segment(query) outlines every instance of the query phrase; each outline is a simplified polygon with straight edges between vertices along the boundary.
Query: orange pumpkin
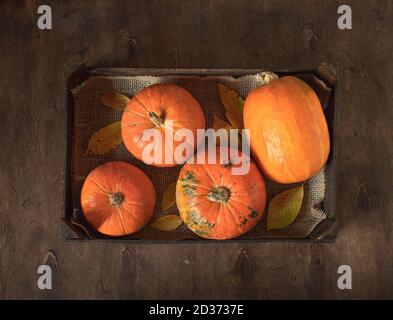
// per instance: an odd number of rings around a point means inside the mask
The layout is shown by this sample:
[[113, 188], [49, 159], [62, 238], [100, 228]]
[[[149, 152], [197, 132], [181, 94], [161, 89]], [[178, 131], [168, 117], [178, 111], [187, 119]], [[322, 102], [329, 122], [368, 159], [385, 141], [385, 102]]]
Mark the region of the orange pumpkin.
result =
[[330, 147], [328, 128], [321, 104], [315, 92], [303, 81], [293, 76], [285, 76], [253, 90], [246, 99], [244, 107], [244, 127], [250, 130], [250, 143], [253, 156], [263, 173], [270, 179], [280, 183], [293, 183], [307, 180], [321, 170], [328, 158]]
[[[222, 163], [218, 161], [214, 164], [207, 164], [189, 163], [185, 164], [180, 172], [176, 187], [176, 200], [180, 215], [185, 224], [194, 232], [200, 236], [205, 238], [221, 240], [234, 238], [240, 236], [254, 227], [261, 218], [265, 207], [266, 195], [264, 179], [255, 164], [250, 162], [249, 172], [244, 175], [232, 175], [232, 166], [238, 166], [240, 164]], [[214, 149], [218, 157], [223, 147]]]
[[159, 130], [161, 137], [156, 145], [157, 150], [161, 150], [160, 155], [151, 162], [149, 164], [159, 167], [169, 167], [177, 165], [177, 163], [165, 160], [165, 153], [168, 152], [173, 155], [175, 150], [178, 145], [184, 142], [184, 140], [175, 139], [176, 131], [181, 129], [186, 128], [192, 131], [194, 138], [193, 146], [189, 146], [194, 150], [201, 141], [203, 137], [197, 137], [197, 129], [205, 129], [205, 118], [200, 105], [194, 97], [186, 90], [176, 85], [170, 84], [155, 84], [144, 89], [137, 93], [129, 102], [123, 114], [122, 121], [122, 137], [125, 145], [129, 152], [133, 154], [136, 158], [145, 162], [143, 158], [143, 150], [152, 141], [142, 141], [142, 138], [147, 129], [155, 129]]
[[95, 229], [104, 234], [112, 236], [122, 236], [136, 232], [146, 224], [152, 216], [155, 204], [155, 189], [150, 179], [146, 174], [136, 167], [130, 164], [117, 161], [113, 161], [104, 164], [94, 169], [87, 177], [83, 185], [81, 193], [81, 204], [84, 215], [87, 220]]

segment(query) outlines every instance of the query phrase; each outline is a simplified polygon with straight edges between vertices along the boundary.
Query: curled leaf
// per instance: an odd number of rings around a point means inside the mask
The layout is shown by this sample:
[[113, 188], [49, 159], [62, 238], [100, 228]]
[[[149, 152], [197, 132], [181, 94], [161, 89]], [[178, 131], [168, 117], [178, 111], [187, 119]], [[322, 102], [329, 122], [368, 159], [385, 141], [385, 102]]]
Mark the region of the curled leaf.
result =
[[243, 129], [243, 113], [244, 101], [235, 90], [230, 89], [223, 85], [219, 83], [217, 85], [219, 94], [226, 111], [226, 117], [233, 128], [238, 129]]
[[177, 182], [176, 181], [168, 185], [164, 191], [162, 199], [162, 210], [164, 211], [168, 209], [173, 206], [176, 202], [176, 184]]
[[159, 218], [154, 222], [151, 225], [152, 227], [162, 231], [171, 231], [175, 229], [181, 225], [183, 221], [182, 220], [180, 216], [176, 215], [166, 215]]
[[122, 142], [121, 127], [121, 121], [118, 121], [107, 126], [93, 133], [89, 140], [88, 144], [88, 148], [85, 154], [100, 155], [104, 154], [115, 148]]
[[300, 211], [304, 194], [304, 189], [302, 184], [301, 186], [285, 191], [275, 196], [271, 201], [269, 205], [267, 220], [267, 230], [277, 229], [281, 229], [286, 227], [294, 222]]
[[124, 110], [126, 106], [130, 100], [128, 97], [122, 94], [115, 92], [108, 92], [98, 97], [99, 101], [107, 107], [111, 108], [117, 111], [119, 111]]

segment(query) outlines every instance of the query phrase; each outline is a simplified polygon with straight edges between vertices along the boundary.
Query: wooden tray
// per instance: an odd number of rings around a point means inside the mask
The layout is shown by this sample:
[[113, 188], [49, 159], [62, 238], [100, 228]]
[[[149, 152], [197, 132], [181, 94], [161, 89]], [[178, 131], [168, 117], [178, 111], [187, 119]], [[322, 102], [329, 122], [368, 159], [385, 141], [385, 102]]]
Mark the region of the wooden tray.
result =
[[[66, 80], [66, 106], [67, 110], [66, 127], [66, 133], [67, 155], [65, 171], [63, 214], [61, 228], [61, 237], [67, 240], [93, 240], [118, 241], [138, 243], [163, 243], [218, 242], [213, 240], [202, 239], [168, 240], [144, 240], [132, 238], [110, 238], [96, 233], [92, 237], [83, 224], [75, 223], [74, 215], [80, 215], [81, 209], [73, 205], [71, 183], [73, 178], [71, 172], [74, 114], [74, 100], [71, 90], [78, 86], [91, 76], [108, 76], [112, 77], [135, 76], [161, 76], [168, 75], [191, 76], [227, 76], [238, 77], [246, 75], [259, 73], [267, 69], [137, 69], [115, 68], [87, 68], [83, 65], [71, 66], [72, 70]], [[336, 181], [335, 172], [335, 116], [338, 103], [337, 74], [335, 68], [324, 65], [314, 69], [291, 71], [285, 70], [273, 71], [280, 76], [287, 75], [314, 75], [325, 82], [331, 90], [330, 95], [325, 97], [325, 101], [320, 101], [327, 106], [324, 109], [331, 139], [331, 149], [328, 161], [326, 165], [326, 179], [325, 198], [321, 205], [327, 217], [304, 239], [282, 237], [278, 238], [256, 239], [237, 239], [227, 240], [223, 242], [253, 242], [276, 241], [303, 241], [326, 242], [334, 241], [336, 234], [335, 199]], [[320, 98], [324, 99], [323, 92], [318, 92], [319, 88], [314, 87]]]

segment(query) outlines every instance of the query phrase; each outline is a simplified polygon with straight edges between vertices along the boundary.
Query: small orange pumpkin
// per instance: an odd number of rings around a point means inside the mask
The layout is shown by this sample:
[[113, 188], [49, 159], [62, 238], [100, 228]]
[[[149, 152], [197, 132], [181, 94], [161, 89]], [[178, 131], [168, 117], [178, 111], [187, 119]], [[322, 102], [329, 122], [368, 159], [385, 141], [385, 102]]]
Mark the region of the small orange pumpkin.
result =
[[268, 178], [280, 183], [293, 183], [307, 180], [321, 170], [328, 158], [330, 146], [328, 127], [319, 99], [313, 90], [304, 81], [292, 76], [285, 76], [253, 90], [246, 99], [244, 107], [244, 127], [250, 130], [250, 143], [253, 156], [259, 167]]
[[[167, 167], [176, 166], [178, 163], [165, 161], [165, 152], [169, 151], [173, 155], [175, 150], [178, 145], [184, 142], [183, 140], [175, 139], [176, 131], [182, 129], [186, 128], [192, 131], [194, 138], [193, 150], [195, 150], [203, 138], [197, 135], [197, 129], [205, 129], [205, 118], [201, 107], [197, 100], [186, 90], [176, 85], [170, 84], [155, 84], [144, 89], [137, 93], [129, 102], [122, 116], [122, 137], [125, 145], [129, 152], [139, 159], [143, 161], [143, 151], [146, 146], [152, 142], [142, 140], [145, 130], [157, 128], [160, 132], [162, 137], [157, 146], [162, 151], [158, 161], [154, 161], [148, 164], [159, 167]], [[170, 122], [173, 126], [171, 129]], [[173, 144], [173, 148], [169, 145]], [[168, 132], [170, 136], [165, 133]]]
[[[194, 232], [200, 236], [205, 238], [221, 240], [235, 238], [248, 231], [260, 221], [264, 211], [266, 199], [266, 193], [264, 179], [255, 164], [250, 162], [250, 167], [248, 173], [241, 175], [232, 175], [232, 166], [237, 166], [241, 164], [222, 164], [218, 161], [214, 164], [199, 164], [195, 162], [184, 165], [180, 172], [176, 187], [176, 200], [180, 215], [185, 224]], [[222, 152], [223, 147], [218, 147], [215, 151], [218, 158]]]
[[146, 174], [136, 167], [125, 162], [113, 161], [104, 164], [94, 169], [87, 177], [83, 185], [81, 193], [81, 204], [84, 215], [87, 220], [95, 229], [104, 234], [112, 236], [121, 236], [134, 233], [140, 229], [148, 222], [152, 215], [154, 209], [156, 196], [154, 187], [150, 179]]

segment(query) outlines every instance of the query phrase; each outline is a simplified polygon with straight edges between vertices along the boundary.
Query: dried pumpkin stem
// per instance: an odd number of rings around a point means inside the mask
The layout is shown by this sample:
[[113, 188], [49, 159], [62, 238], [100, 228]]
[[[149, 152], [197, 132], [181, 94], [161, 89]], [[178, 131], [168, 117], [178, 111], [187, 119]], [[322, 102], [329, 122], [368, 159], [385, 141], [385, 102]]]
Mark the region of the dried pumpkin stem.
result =
[[123, 203], [124, 199], [124, 195], [120, 192], [113, 192], [115, 193], [110, 193], [108, 194], [110, 205], [114, 207], [118, 207]]
[[261, 77], [264, 84], [268, 84], [275, 80], [277, 80], [279, 78], [275, 73], [268, 71], [263, 72], [259, 73], [260, 78]]
[[154, 112], [149, 112], [149, 118], [152, 123], [157, 127], [161, 127], [164, 123], [164, 120]]
[[225, 203], [228, 201], [231, 195], [231, 193], [229, 189], [225, 187], [216, 187], [218, 188], [213, 188], [213, 189], [207, 196], [208, 200], [216, 202]]

